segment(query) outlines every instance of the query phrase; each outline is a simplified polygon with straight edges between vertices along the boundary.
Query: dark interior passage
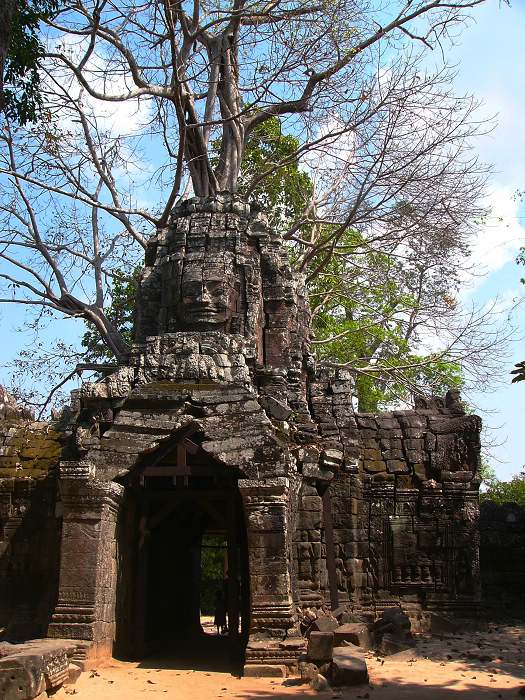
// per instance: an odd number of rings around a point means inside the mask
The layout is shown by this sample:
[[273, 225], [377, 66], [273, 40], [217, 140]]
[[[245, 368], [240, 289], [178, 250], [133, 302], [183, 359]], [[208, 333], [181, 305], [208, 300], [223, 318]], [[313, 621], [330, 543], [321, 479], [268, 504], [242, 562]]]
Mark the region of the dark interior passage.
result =
[[[128, 511], [121, 537], [121, 546], [117, 632], [117, 651], [121, 656], [148, 659], [143, 663], [164, 665], [168, 662], [181, 667], [208, 668], [236, 671], [241, 667], [248, 634], [249, 596], [245, 526], [241, 499], [236, 483], [238, 477], [222, 465], [215, 463], [195, 444], [192, 454], [177, 445], [170, 453], [145, 465], [128, 483]], [[218, 630], [209, 624], [222, 605], [225, 624]], [[207, 618], [205, 628], [200, 618]]]
[[194, 509], [193, 501], [186, 501], [174, 506], [174, 510], [151, 532], [147, 566], [148, 568], [146, 640], [150, 646], [180, 640], [187, 640], [201, 633], [200, 618], [200, 575], [201, 543], [206, 521], [202, 513]]

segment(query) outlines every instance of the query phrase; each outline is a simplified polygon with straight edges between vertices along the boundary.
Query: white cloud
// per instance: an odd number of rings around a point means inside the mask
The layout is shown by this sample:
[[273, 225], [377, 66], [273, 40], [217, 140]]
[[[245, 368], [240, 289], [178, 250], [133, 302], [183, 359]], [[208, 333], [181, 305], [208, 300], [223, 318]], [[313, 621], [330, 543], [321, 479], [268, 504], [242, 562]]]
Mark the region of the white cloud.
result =
[[471, 243], [471, 254], [468, 261], [470, 272], [472, 276], [466, 286], [465, 293], [469, 297], [482, 285], [488, 276], [496, 272], [509, 262], [514, 260], [520, 247], [525, 244], [525, 229], [520, 220], [520, 203], [515, 197], [515, 192], [509, 188], [496, 188], [489, 194], [487, 204], [490, 208], [490, 212], [486, 219], [480, 226]]
[[[82, 94], [81, 98], [85, 111], [96, 116], [99, 128], [107, 132], [115, 138], [132, 134], [138, 131], [149, 120], [151, 112], [151, 101], [145, 98], [128, 100], [121, 102], [104, 102], [89, 95], [85, 90], [81, 90], [80, 86], [68, 72], [59, 71], [63, 78], [63, 85], [69, 84], [69, 93], [75, 100]], [[117, 75], [109, 71], [104, 71], [105, 63], [104, 54], [94, 52], [86, 64], [84, 70], [93, 89], [106, 94], [124, 94], [129, 87], [122, 75]], [[74, 62], [79, 62], [89, 42], [85, 37], [81, 39], [73, 35], [62, 35], [59, 40], [55, 40], [55, 48]], [[61, 126], [73, 130], [77, 130], [72, 116], [61, 121]]]

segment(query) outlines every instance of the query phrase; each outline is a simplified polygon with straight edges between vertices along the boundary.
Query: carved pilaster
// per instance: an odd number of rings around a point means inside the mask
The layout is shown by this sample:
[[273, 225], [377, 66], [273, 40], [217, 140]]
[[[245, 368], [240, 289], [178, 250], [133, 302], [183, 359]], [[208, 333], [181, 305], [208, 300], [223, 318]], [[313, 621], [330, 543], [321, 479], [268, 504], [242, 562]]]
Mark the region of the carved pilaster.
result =
[[290, 484], [287, 478], [280, 477], [272, 479], [260, 480], [242, 480], [238, 482], [246, 513], [251, 597], [251, 617], [250, 636], [259, 635], [273, 637], [283, 637], [287, 630], [295, 626], [296, 618], [292, 595], [291, 573], [292, 569], [291, 552], [291, 530], [288, 523], [288, 500], [290, 496]]
[[115, 625], [116, 551], [116, 521], [124, 490], [122, 486], [113, 482], [104, 482], [94, 479], [94, 466], [85, 462], [63, 462], [60, 466], [59, 486], [63, 505], [63, 522], [58, 603], [47, 636], [88, 640], [94, 643], [98, 652], [111, 653]]

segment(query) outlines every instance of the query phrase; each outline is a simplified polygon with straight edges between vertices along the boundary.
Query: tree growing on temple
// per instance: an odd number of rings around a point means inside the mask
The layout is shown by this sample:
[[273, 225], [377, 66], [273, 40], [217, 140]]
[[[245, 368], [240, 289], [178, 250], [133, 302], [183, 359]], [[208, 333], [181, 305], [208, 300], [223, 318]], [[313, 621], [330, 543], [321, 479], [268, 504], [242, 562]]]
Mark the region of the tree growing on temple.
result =
[[[148, 235], [167, 222], [173, 204], [187, 196], [239, 190], [250, 200], [277, 188], [280, 176], [299, 164], [313, 185], [296, 196], [292, 208], [275, 199], [273, 215], [290, 247], [292, 263], [312, 281], [329, 280], [335, 260], [339, 280], [360, 282], [344, 288], [347, 297], [354, 294], [381, 255], [400, 263], [408, 254], [412, 265], [420, 258], [440, 272], [455, 286], [458, 272], [450, 263], [466, 254], [469, 237], [483, 211], [480, 201], [487, 170], [471, 152], [469, 138], [487, 128], [477, 119], [474, 100], [453, 94], [449, 69], [425, 70], [423, 60], [428, 47], [443, 46], [481, 0], [389, 2], [377, 8], [358, 0], [324, 3], [173, 3], [95, 2], [84, 4], [66, 2], [46, 23], [48, 28], [41, 86], [44, 119], [33, 127], [17, 129], [8, 121], [1, 137], [1, 301], [37, 310], [36, 323], [56, 314], [88, 321], [118, 361], [126, 361], [130, 342], [107, 311], [115, 282], [139, 265]], [[250, 147], [263, 127], [274, 125], [295, 139], [295, 146], [263, 163], [250, 162]], [[447, 331], [460, 356], [475, 357], [475, 364], [501, 337], [496, 335], [473, 352], [473, 340], [457, 320]], [[316, 301], [319, 311], [342, 293], [336, 282]], [[374, 375], [379, 354], [376, 349], [363, 369]], [[414, 280], [425, 274], [424, 266], [411, 272]], [[383, 353], [388, 352], [389, 342], [380, 342]], [[333, 342], [324, 332], [318, 340]]]

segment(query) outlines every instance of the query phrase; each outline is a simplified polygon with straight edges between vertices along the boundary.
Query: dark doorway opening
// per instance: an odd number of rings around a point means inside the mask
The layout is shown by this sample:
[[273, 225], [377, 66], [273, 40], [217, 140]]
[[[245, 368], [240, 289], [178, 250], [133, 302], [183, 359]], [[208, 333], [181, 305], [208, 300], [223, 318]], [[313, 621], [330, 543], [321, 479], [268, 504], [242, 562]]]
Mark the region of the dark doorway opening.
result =
[[240, 474], [212, 459], [199, 447], [197, 435], [190, 435], [152, 455], [127, 480], [127, 498], [119, 540], [119, 577], [117, 611], [116, 653], [127, 658], [144, 659], [143, 663], [151, 667], [173, 665], [177, 667], [238, 672], [242, 669], [249, 627], [249, 589], [246, 536], [242, 502], [237, 484]]

